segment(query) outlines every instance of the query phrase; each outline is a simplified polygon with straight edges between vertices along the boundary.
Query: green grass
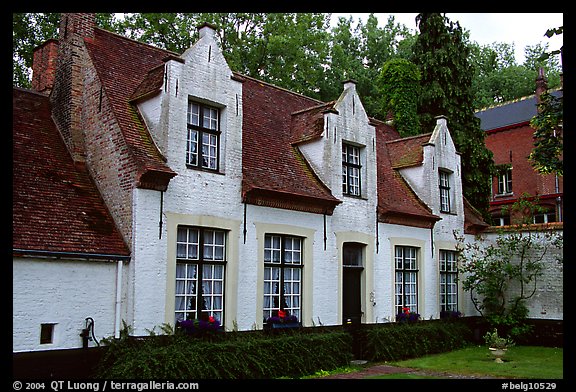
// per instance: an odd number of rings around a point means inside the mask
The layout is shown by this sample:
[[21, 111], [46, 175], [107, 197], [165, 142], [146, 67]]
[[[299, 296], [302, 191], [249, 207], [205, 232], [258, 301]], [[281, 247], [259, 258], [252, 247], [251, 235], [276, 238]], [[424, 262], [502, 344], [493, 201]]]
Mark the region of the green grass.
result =
[[[518, 378], [553, 379], [563, 379], [563, 349], [537, 346], [515, 346], [509, 349], [503, 359], [505, 363], [496, 363], [486, 346], [471, 346], [471, 347], [440, 354], [430, 355], [418, 358], [390, 363], [392, 365], [436, 372], [444, 372], [471, 375], [484, 375], [497, 377]], [[389, 375], [381, 378], [391, 378], [393, 375]]]
[[[508, 350], [504, 358], [504, 363], [496, 363], [486, 346], [471, 346], [466, 348], [440, 354], [429, 355], [412, 359], [385, 363], [390, 365], [407, 368], [411, 368], [425, 372], [460, 374], [464, 375], [511, 378], [542, 379], [563, 379], [563, 349], [537, 346], [514, 346]], [[377, 363], [369, 363], [365, 365], [352, 365], [328, 371], [323, 370], [302, 378], [319, 378], [331, 375], [361, 371], [367, 367], [377, 365]], [[398, 372], [377, 376], [370, 376], [371, 379], [433, 379], [446, 378], [435, 374], [429, 375]]]

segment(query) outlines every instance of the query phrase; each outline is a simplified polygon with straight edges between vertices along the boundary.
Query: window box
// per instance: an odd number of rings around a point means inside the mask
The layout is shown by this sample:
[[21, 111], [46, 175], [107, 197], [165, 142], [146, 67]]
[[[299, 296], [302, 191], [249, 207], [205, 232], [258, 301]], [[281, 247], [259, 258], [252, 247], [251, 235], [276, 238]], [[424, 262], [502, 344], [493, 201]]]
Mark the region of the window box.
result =
[[264, 329], [267, 330], [274, 329], [272, 330], [279, 329], [291, 329], [303, 327], [302, 326], [300, 322], [290, 322], [288, 323], [268, 323], [264, 324]]

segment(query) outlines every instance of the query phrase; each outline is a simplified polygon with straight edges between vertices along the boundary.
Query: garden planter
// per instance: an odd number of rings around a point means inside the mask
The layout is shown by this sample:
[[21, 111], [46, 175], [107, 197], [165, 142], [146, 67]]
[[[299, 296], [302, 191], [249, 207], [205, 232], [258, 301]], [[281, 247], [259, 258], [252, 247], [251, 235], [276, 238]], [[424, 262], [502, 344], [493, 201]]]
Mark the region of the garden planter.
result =
[[298, 322], [294, 322], [292, 323], [279, 323], [265, 324], [265, 328], [272, 329], [283, 329], [298, 328], [302, 325]]
[[505, 354], [507, 349], [498, 348], [494, 348], [490, 347], [489, 349], [492, 355], [495, 356], [495, 362], [499, 363], [503, 363], [502, 357], [503, 358]]

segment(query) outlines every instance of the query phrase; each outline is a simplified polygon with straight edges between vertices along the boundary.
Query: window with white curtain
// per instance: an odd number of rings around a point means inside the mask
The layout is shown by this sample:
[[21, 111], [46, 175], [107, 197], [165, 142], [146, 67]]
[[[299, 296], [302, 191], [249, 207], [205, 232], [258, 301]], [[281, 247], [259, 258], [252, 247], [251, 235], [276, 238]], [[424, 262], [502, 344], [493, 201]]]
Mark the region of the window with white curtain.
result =
[[403, 313], [403, 309], [408, 308], [410, 312], [418, 312], [418, 259], [417, 261], [418, 248], [409, 246], [395, 246], [395, 300], [396, 314]]
[[446, 250], [440, 250], [439, 271], [440, 269], [440, 301], [441, 311], [458, 311], [458, 290], [457, 282], [458, 278], [457, 261], [457, 252]]
[[224, 298], [224, 276], [226, 260], [226, 231], [209, 228], [179, 226], [177, 232], [176, 259], [175, 321], [190, 319], [207, 319], [210, 315], [222, 323], [224, 314], [223, 302]]
[[303, 238], [276, 234], [266, 234], [264, 246], [264, 293], [263, 314], [264, 322], [268, 317], [277, 316], [279, 310], [285, 311], [301, 320], [301, 292], [302, 286], [303, 248]]
[[361, 161], [361, 151], [360, 147], [354, 146], [346, 143], [342, 143], [342, 188], [344, 194], [354, 196], [361, 196], [361, 168], [362, 170]]
[[219, 170], [219, 148], [220, 134], [219, 123], [220, 109], [195, 102], [189, 102], [187, 118], [187, 126], [186, 163], [188, 167], [213, 170]]

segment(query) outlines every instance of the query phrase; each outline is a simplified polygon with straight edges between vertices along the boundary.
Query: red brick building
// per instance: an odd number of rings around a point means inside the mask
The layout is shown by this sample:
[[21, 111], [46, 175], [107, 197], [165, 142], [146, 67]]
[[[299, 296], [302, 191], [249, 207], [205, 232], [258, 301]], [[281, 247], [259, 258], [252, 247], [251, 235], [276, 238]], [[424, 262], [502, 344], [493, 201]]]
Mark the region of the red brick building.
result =
[[[493, 152], [495, 164], [499, 174], [492, 179], [492, 193], [490, 203], [490, 212], [494, 219], [493, 224], [499, 226], [510, 224], [510, 214], [505, 207], [509, 207], [523, 195], [528, 195], [530, 199], [536, 200], [543, 211], [536, 213], [534, 217], [534, 223], [540, 223], [559, 222], [563, 221], [563, 177], [552, 174], [542, 175], [533, 168], [528, 157], [534, 146], [534, 129], [530, 127], [530, 121], [537, 113], [538, 96], [546, 89], [546, 81], [542, 72], [536, 82], [537, 87], [536, 94], [499, 105], [490, 107], [477, 112], [476, 116], [481, 119], [481, 127], [486, 133], [486, 147]], [[562, 89], [551, 92], [556, 96], [562, 96]]]

